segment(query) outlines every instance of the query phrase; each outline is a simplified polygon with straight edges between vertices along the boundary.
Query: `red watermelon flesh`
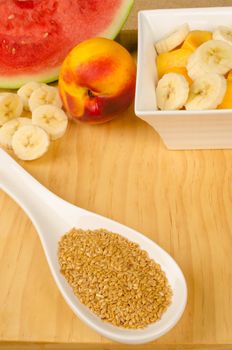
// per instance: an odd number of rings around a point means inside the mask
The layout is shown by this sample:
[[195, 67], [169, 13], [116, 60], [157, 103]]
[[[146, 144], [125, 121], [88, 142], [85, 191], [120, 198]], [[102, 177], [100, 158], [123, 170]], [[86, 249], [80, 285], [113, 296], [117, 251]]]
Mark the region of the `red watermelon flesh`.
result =
[[96, 36], [102, 36], [110, 38], [114, 38], [123, 24], [133, 4], [133, 0], [19, 0], [0, 0], [0, 87], [16, 88], [28, 81], [33, 80], [49, 82], [57, 79], [60, 66], [68, 52], [78, 43], [88, 38]]

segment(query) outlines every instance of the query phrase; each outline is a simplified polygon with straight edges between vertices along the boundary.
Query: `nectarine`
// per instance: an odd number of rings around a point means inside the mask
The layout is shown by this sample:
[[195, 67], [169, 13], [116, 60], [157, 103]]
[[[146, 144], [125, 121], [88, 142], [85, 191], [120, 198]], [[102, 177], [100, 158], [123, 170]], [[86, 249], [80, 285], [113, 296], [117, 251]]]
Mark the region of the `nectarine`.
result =
[[134, 60], [127, 50], [119, 44], [112, 40], [104, 38], [93, 38], [82, 42], [72, 49], [64, 61], [61, 70], [59, 80], [59, 90], [64, 106], [69, 113], [72, 119], [94, 124], [108, 121], [112, 119], [130, 105], [134, 97], [135, 91], [136, 69]]

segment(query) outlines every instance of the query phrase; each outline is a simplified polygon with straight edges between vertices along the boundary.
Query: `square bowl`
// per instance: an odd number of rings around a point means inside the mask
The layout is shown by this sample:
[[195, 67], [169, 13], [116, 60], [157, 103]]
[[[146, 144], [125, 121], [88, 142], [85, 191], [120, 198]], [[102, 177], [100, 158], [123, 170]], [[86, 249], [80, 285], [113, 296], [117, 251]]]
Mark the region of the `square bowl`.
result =
[[150, 10], [140, 11], [138, 15], [138, 51], [137, 74], [135, 105], [135, 114], [154, 128], [160, 136], [168, 149], [184, 150], [185, 149], [221, 149], [232, 148], [232, 109], [188, 111], [187, 110], [165, 111], [158, 110], [156, 103], [156, 97], [155, 90], [158, 80], [156, 65], [156, 51], [154, 45], [157, 41], [184, 23], [188, 23], [191, 30], [199, 29], [204, 30], [214, 30], [218, 25], [232, 26], [232, 7], [215, 7], [213, 8], [199, 8], [156, 10]]

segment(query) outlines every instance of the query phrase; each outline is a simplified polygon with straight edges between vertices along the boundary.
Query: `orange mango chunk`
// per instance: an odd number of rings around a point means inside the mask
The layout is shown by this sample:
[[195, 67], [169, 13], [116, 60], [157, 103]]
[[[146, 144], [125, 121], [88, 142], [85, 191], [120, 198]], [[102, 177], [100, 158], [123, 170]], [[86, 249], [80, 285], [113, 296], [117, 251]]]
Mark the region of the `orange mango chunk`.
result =
[[227, 76], [227, 80], [232, 82], [232, 70], [230, 71], [229, 72]]
[[227, 77], [227, 87], [225, 95], [223, 100], [219, 106], [218, 105], [217, 109], [232, 109], [232, 72], [231, 70]]
[[165, 74], [170, 72], [170, 69], [182, 67], [186, 67], [188, 60], [189, 56], [193, 53], [190, 50], [181, 48], [181, 49], [174, 50], [169, 52], [158, 55], [156, 59], [157, 69], [159, 79]]
[[207, 41], [212, 39], [212, 32], [208, 31], [196, 30], [192, 31], [187, 35], [187, 36], [183, 44], [182, 43], [182, 48], [187, 49], [193, 51], [202, 44]]

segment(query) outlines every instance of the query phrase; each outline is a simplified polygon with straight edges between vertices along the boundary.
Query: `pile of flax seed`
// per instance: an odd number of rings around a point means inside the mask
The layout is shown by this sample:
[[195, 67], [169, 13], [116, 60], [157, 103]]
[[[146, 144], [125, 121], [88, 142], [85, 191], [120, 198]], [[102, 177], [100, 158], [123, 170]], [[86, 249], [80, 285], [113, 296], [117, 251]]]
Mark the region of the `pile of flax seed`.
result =
[[79, 300], [103, 320], [107, 321], [116, 326], [127, 328], [142, 328], [160, 319], [162, 315], [171, 302], [172, 292], [164, 272], [161, 269], [160, 265], [150, 258], [146, 252], [140, 248], [138, 244], [132, 242], [118, 234], [110, 232], [104, 229], [90, 230], [73, 229], [64, 235], [59, 242], [58, 255], [61, 272], [71, 286], [75, 294]]

